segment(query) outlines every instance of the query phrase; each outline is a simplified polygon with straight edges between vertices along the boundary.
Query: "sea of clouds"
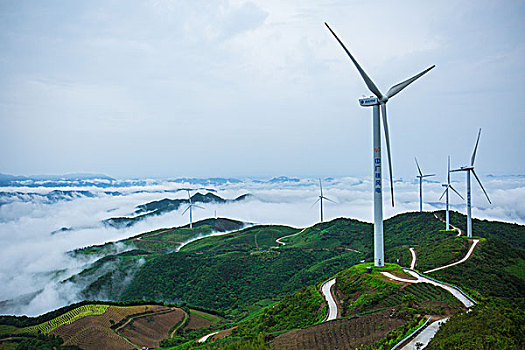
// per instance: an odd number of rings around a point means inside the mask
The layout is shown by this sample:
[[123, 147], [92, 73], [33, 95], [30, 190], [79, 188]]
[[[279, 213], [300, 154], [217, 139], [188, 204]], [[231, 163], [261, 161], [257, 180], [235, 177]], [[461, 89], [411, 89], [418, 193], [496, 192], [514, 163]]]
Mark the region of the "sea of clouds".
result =
[[[119, 240], [144, 232], [159, 228], [186, 225], [188, 221], [187, 214], [182, 217], [183, 205], [179, 210], [146, 219], [131, 227], [121, 229], [105, 226], [102, 221], [111, 217], [131, 215], [137, 205], [165, 198], [176, 199], [187, 198], [186, 189], [203, 192], [212, 190], [221, 198], [232, 199], [246, 193], [253, 194], [247, 200], [222, 204], [213, 203], [202, 205], [205, 209], [194, 209], [194, 221], [215, 216], [226, 217], [257, 224], [282, 224], [297, 227], [309, 226], [319, 221], [319, 206], [314, 204], [319, 195], [319, 179], [298, 179], [281, 178], [277, 180], [244, 179], [240, 181], [211, 181], [205, 184], [186, 181], [151, 180], [137, 182], [105, 182], [103, 187], [95, 184], [81, 187], [68, 186], [58, 187], [40, 186], [24, 186], [0, 187], [4, 197], [0, 205], [0, 243], [2, 250], [0, 257], [0, 314], [16, 314], [37, 315], [79, 300], [78, 293], [83, 286], [61, 282], [88, 266], [100, 257], [74, 258], [66, 253], [77, 248]], [[493, 204], [488, 202], [478, 185], [473, 183], [473, 216], [480, 218], [525, 224], [525, 176], [489, 176], [481, 178]], [[347, 177], [323, 179], [324, 195], [336, 203], [324, 202], [325, 221], [340, 217], [348, 217], [370, 222], [373, 216], [372, 207], [371, 184], [368, 178]], [[395, 183], [395, 208], [390, 207], [389, 188], [384, 189], [384, 213], [386, 218], [405, 212], [419, 210], [419, 187], [416, 180], [400, 180]], [[444, 201], [438, 201], [444, 189], [439, 181], [425, 181], [424, 186], [424, 210], [444, 209]], [[44, 195], [54, 190], [68, 190], [89, 191], [89, 196], [80, 195], [52, 201], [33, 193]], [[464, 202], [453, 193], [451, 199], [452, 209], [465, 212]], [[465, 196], [464, 176], [458, 176], [453, 184], [457, 190]], [[116, 249], [124, 250], [132, 248], [120, 244]], [[5, 196], [16, 191], [17, 196]]]

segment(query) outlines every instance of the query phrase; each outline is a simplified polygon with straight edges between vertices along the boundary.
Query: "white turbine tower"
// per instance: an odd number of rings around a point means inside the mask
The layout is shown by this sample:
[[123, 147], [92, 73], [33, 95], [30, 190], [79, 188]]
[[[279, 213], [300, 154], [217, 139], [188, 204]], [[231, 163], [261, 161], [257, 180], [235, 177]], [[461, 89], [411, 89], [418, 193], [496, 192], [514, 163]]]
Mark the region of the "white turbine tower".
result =
[[415, 161], [418, 169], [419, 175], [416, 177], [419, 178], [419, 187], [420, 207], [420, 212], [424, 211], [423, 210], [423, 188], [422, 186], [423, 182], [423, 178], [428, 177], [435, 176], [435, 174], [432, 174], [424, 175], [421, 170], [418, 164], [417, 158], [415, 158]]
[[204, 209], [203, 207], [197, 205], [192, 203], [191, 196], [190, 197], [190, 192], [188, 189], [188, 200], [189, 204], [188, 206], [181, 215], [184, 215], [189, 209], [189, 221], [190, 219], [189, 226], [191, 230], [192, 228], [192, 211], [193, 207]]
[[389, 134], [386, 109], [386, 104], [390, 98], [394, 96], [423, 75], [436, 66], [434, 65], [409, 79], [406, 80], [391, 87], [384, 96], [374, 83], [361, 67], [332, 29], [325, 23], [326, 26], [343, 48], [357, 69], [368, 88], [376, 97], [371, 97], [358, 100], [363, 108], [373, 106], [373, 172], [374, 194], [374, 266], [380, 267], [384, 266], [384, 250], [383, 227], [382, 196], [381, 148], [380, 123], [380, 108], [381, 111], [384, 129], [388, 160], [391, 190], [392, 206], [394, 206], [392, 167], [391, 158]]
[[450, 230], [450, 226], [449, 205], [449, 189], [452, 189], [460, 198], [464, 200], [464, 199], [458, 191], [451, 185], [450, 180], [450, 155], [448, 158], [447, 179], [447, 183], [441, 185], [446, 188], [445, 189], [443, 193], [439, 199], [440, 200], [442, 199], [445, 194], [446, 196], [446, 231]]
[[489, 203], [491, 204], [491, 202], [486, 191], [485, 190], [474, 169], [474, 165], [476, 153], [481, 133], [481, 129], [480, 127], [478, 134], [477, 140], [475, 146], [471, 159], [470, 166], [464, 166], [458, 169], [451, 170], [451, 172], [466, 171], [467, 195], [466, 205], [467, 211], [467, 237], [472, 237], [472, 226], [471, 203], [471, 181], [470, 174], [472, 173], [476, 179], [484, 193]]
[[334, 201], [324, 196], [323, 193], [321, 179], [319, 179], [320, 193], [320, 195], [316, 202], [312, 205], [312, 206], [320, 202], [320, 221], [322, 224], [323, 220], [323, 199], [327, 200], [331, 202], [335, 203]]

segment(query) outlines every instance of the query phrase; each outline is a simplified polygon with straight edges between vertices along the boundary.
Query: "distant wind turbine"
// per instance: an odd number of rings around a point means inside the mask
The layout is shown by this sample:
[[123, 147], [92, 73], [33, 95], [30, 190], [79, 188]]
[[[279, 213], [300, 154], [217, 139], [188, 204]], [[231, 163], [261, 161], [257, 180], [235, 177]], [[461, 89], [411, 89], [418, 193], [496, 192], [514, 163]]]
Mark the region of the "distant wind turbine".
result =
[[323, 220], [323, 199], [327, 200], [331, 202], [335, 203], [334, 201], [324, 196], [323, 193], [321, 179], [319, 179], [320, 193], [320, 195], [317, 200], [312, 206], [318, 203], [319, 201], [320, 205], [320, 221], [322, 224]]
[[485, 190], [474, 169], [474, 165], [476, 153], [481, 133], [481, 129], [480, 127], [478, 134], [477, 140], [475, 146], [471, 159], [470, 166], [464, 166], [458, 169], [451, 170], [451, 172], [455, 172], [464, 171], [466, 172], [467, 194], [466, 206], [467, 210], [467, 237], [472, 237], [472, 226], [471, 203], [471, 181], [470, 174], [472, 173], [476, 179], [484, 193], [489, 203], [491, 204], [491, 202], [486, 191]]
[[451, 185], [450, 180], [450, 156], [448, 156], [447, 180], [447, 181], [446, 185], [445, 183], [441, 185], [445, 187], [445, 189], [443, 193], [439, 199], [440, 200], [442, 199], [445, 194], [446, 196], [446, 231], [450, 230], [449, 208], [449, 189], [452, 189], [463, 201], [464, 199], [458, 191]]
[[417, 158], [415, 158], [415, 161], [418, 169], [419, 175], [416, 177], [419, 178], [419, 187], [420, 207], [420, 212], [424, 211], [423, 210], [423, 186], [422, 188], [423, 182], [423, 178], [428, 177], [435, 176], [435, 174], [430, 174], [424, 175], [421, 170], [418, 163]]
[[190, 228], [191, 230], [192, 228], [192, 211], [193, 207], [204, 209], [204, 208], [195, 204], [193, 204], [191, 199], [190, 192], [191, 191], [187, 190], [188, 194], [188, 200], [189, 204], [188, 206], [181, 215], [184, 215], [189, 209], [189, 216], [190, 224], [189, 222]]
[[435, 67], [435, 64], [415, 76], [393, 86], [383, 95], [335, 33], [325, 21], [326, 26], [330, 31], [342, 47], [353, 63], [370, 91], [376, 96], [374, 97], [364, 98], [359, 100], [361, 107], [373, 107], [373, 166], [374, 170], [373, 174], [374, 192], [374, 266], [379, 267], [384, 266], [383, 216], [382, 199], [382, 183], [381, 160], [380, 111], [381, 110], [387, 150], [391, 191], [392, 206], [394, 206], [393, 181], [391, 156], [389, 134], [387, 119], [386, 104], [390, 99], [423, 75]]

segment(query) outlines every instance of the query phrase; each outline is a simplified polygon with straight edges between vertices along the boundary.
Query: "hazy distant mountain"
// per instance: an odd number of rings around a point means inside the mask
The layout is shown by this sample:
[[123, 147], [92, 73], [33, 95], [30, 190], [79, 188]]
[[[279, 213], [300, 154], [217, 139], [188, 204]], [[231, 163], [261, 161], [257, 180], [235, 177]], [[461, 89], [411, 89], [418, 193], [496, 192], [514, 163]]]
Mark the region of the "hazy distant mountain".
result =
[[[188, 199], [171, 199], [165, 198], [161, 200], [154, 201], [139, 205], [131, 216], [125, 217], [115, 217], [104, 220], [104, 224], [114, 227], [121, 228], [131, 226], [148, 217], [159, 215], [173, 211], [178, 210], [180, 206], [189, 204]], [[193, 203], [225, 203], [242, 201], [252, 196], [251, 194], [244, 194], [232, 200], [222, 198], [210, 192], [203, 194], [198, 192], [191, 197]]]

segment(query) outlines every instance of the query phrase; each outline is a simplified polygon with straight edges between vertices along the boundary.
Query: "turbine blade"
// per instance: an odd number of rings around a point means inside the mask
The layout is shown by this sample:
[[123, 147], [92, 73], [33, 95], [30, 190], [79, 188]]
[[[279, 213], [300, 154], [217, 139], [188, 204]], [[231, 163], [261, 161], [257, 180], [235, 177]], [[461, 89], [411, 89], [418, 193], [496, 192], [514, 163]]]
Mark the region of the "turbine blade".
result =
[[429, 175], [425, 175], [421, 176], [424, 178], [425, 177], [431, 177], [437, 175], [435, 174], [427, 174]]
[[441, 200], [447, 191], [448, 190], [448, 186], [447, 186], [442, 194], [439, 198], [439, 200]]
[[378, 99], [382, 99], [383, 95], [374, 83], [362, 68], [356, 60], [342, 42], [335, 33], [329, 26], [325, 21], [326, 28], [327, 27], [339, 43], [343, 48], [354, 64], [362, 77], [365, 83], [369, 89]]
[[471, 159], [471, 166], [475, 165], [474, 164], [476, 154], [479, 141], [481, 132], [481, 128], [480, 127], [478, 134], [477, 140], [475, 146]]
[[463, 200], [464, 200], [464, 197], [457, 191], [456, 190], [452, 185], [449, 185], [450, 188]]
[[386, 95], [388, 99], [389, 99], [401, 91], [416, 80], [422, 76], [435, 67], [435, 65], [432, 65], [432, 66], [426, 69], [420, 73], [415, 75], [415, 76], [393, 86], [389, 89]]
[[338, 203], [328, 198], [324, 197], [323, 196], [324, 199], [333, 203], [337, 203], [336, 204]]
[[320, 198], [318, 199], [312, 204], [310, 208], [314, 207], [320, 200]]
[[419, 173], [421, 177], [423, 176], [422, 172], [418, 164], [417, 158], [415, 156], [414, 160], [415, 158], [416, 165], [418, 169]]
[[383, 125], [385, 134], [385, 138], [387, 149], [388, 162], [389, 170], [389, 174], [391, 190], [391, 195], [392, 205], [394, 208], [394, 191], [393, 182], [392, 167], [391, 154], [390, 145], [389, 132], [387, 118], [386, 105], [385, 103], [381, 103], [381, 112], [383, 121]]
[[479, 184], [487, 198], [488, 202], [491, 204], [490, 198], [489, 197], [482, 184], [474, 170], [473, 168], [472, 171], [472, 172], [474, 175]]
[[454, 169], [449, 171], [449, 172], [453, 172], [466, 171], [466, 169], [462, 169], [460, 168], [458, 169]]
[[198, 205], [193, 204], [192, 206], [200, 209], [205, 209], [205, 208]]
[[181, 215], [183, 215], [190, 209], [191, 205], [189, 206], [185, 209]]

